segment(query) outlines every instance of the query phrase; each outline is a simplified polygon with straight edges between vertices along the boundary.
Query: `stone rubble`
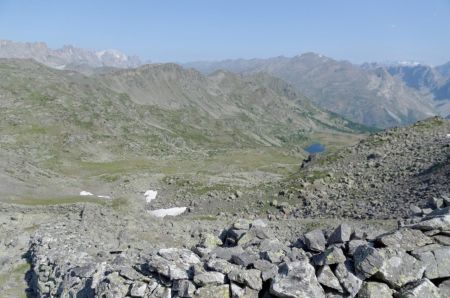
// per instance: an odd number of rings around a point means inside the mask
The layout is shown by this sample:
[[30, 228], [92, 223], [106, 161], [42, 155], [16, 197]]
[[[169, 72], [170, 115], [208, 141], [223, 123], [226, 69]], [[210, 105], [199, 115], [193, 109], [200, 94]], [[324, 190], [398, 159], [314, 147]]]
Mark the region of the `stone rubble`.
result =
[[32, 237], [28, 254], [31, 265], [31, 287], [37, 297], [249, 297], [362, 297], [366, 298], [385, 297], [450, 297], [450, 247], [436, 237], [450, 235], [450, 227], [445, 219], [449, 212], [443, 204], [436, 204], [436, 208], [430, 214], [410, 219], [411, 223], [401, 226], [396, 230], [372, 238], [362, 231], [355, 231], [345, 223], [339, 225], [331, 234], [318, 229], [298, 236], [302, 240], [284, 244], [268, 231], [266, 224], [260, 220], [250, 221], [240, 219], [219, 235], [205, 233], [198, 243], [191, 248], [107, 249], [91, 244], [89, 253], [78, 250], [76, 244], [83, 239], [50, 230], [47, 234], [41, 230]]

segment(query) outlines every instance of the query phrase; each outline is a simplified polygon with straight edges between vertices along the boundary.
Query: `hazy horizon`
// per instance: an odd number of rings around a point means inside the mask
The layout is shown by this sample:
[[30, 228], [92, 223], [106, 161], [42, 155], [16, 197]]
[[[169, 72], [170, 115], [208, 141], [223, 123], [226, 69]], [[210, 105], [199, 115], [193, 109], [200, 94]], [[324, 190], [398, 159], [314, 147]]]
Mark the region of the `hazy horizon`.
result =
[[267, 1], [231, 1], [210, 3], [206, 1], [178, 2], [135, 1], [131, 4], [119, 1], [79, 1], [71, 3], [55, 1], [16, 1], [0, 0], [0, 39], [24, 42], [45, 42], [50, 48], [58, 48], [69, 44], [76, 47], [100, 50], [107, 49], [118, 49], [129, 55], [138, 55], [143, 61], [160, 62], [184, 62], [235, 59], [264, 58], [282, 56], [290, 57], [309, 52], [319, 53], [338, 60], [347, 60], [357, 64], [369, 62], [416, 61], [424, 64], [439, 65], [450, 61], [450, 40], [446, 39], [450, 25], [450, 3], [442, 0], [426, 1], [378, 1], [374, 3], [351, 1], [340, 3], [325, 0], [309, 2], [286, 1], [281, 4]]

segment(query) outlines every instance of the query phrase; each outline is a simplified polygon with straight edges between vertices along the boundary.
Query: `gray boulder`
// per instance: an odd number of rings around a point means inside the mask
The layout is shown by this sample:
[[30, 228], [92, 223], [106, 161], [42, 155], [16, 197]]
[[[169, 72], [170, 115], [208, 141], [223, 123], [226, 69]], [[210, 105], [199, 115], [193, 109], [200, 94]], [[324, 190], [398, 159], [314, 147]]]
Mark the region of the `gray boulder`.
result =
[[243, 288], [238, 285], [234, 283], [231, 283], [230, 287], [231, 293], [231, 298], [258, 298], [259, 291], [251, 289], [252, 288], [246, 287]]
[[280, 267], [280, 274], [275, 277], [272, 281], [270, 289], [270, 293], [276, 297], [308, 298], [312, 297], [317, 298], [324, 298], [325, 294], [316, 277], [314, 268], [306, 259], [301, 261], [283, 263]]
[[427, 251], [415, 253], [413, 251], [413, 256], [420, 260], [424, 264], [425, 268], [425, 277], [429, 279], [443, 278], [450, 277], [450, 247], [440, 247]]
[[200, 288], [196, 290], [194, 297], [199, 298], [209, 298], [213, 297], [218, 298], [229, 298], [230, 296], [230, 289], [229, 285], [222, 285], [220, 286], [209, 286]]
[[231, 262], [233, 255], [242, 254], [244, 251], [242, 247], [238, 246], [235, 247], [218, 247], [214, 249], [211, 251], [211, 255], [216, 257], [217, 258], [223, 259]]
[[346, 258], [344, 254], [340, 248], [336, 247], [332, 247], [328, 248], [323, 252], [313, 257], [313, 261], [315, 265], [319, 265], [321, 266], [325, 265], [329, 265], [346, 262]]
[[318, 229], [312, 231], [307, 233], [304, 235], [305, 241], [305, 243], [308, 249], [314, 251], [324, 251], [326, 246], [326, 240], [322, 230]]
[[344, 293], [344, 291], [338, 280], [328, 265], [327, 265], [320, 267], [317, 272], [317, 279], [319, 283], [327, 287], [337, 291], [341, 293]]
[[393, 247], [395, 248], [399, 248], [406, 251], [411, 251], [418, 247], [425, 246], [425, 245], [433, 243], [433, 240], [429, 237], [425, 235], [419, 230], [405, 228], [405, 229], [398, 230], [392, 233], [386, 234], [381, 236], [376, 239], [377, 241], [385, 246]]
[[384, 248], [379, 251], [383, 258], [383, 264], [375, 276], [380, 280], [385, 282], [392, 287], [397, 289], [402, 287], [408, 283], [416, 281], [421, 279], [425, 270], [425, 266], [420, 261], [403, 251], [390, 248]]
[[193, 280], [196, 285], [201, 287], [206, 286], [217, 285], [221, 285], [225, 283], [225, 275], [219, 272], [214, 272], [210, 271], [212, 272], [208, 272], [197, 274], [195, 275]]
[[393, 296], [393, 291], [386, 284], [377, 282], [364, 282], [358, 294], [358, 298], [392, 298]]
[[443, 281], [439, 284], [439, 288], [441, 296], [444, 297], [448, 296], [450, 292], [450, 279], [448, 279]]
[[337, 278], [342, 286], [351, 297], [355, 297], [359, 291], [361, 287], [363, 282], [360, 278], [355, 275], [355, 272], [351, 261], [347, 261], [344, 263], [339, 263], [334, 270], [334, 273]]
[[228, 274], [228, 278], [232, 281], [236, 282], [236, 283], [245, 285], [253, 289], [258, 291], [262, 289], [262, 286], [261, 271], [260, 271], [256, 269], [251, 269], [247, 270], [239, 269], [238, 270], [234, 270]]
[[441, 298], [440, 292], [438, 288], [428, 279], [425, 278], [420, 280], [413, 283], [409, 284], [403, 288], [398, 292], [397, 297], [402, 298]]
[[365, 245], [363, 246], [359, 246], [356, 250], [353, 257], [354, 259], [355, 267], [357, 274], [365, 279], [370, 277], [375, 274], [379, 271], [383, 264], [383, 258], [379, 252], [375, 248]]
[[344, 243], [349, 241], [352, 234], [352, 229], [348, 224], [344, 223], [340, 225], [339, 225], [330, 236], [328, 239], [328, 244], [340, 243]]
[[254, 268], [259, 270], [260, 272], [261, 270], [261, 277], [263, 281], [266, 281], [276, 276], [278, 272], [278, 266], [277, 266], [266, 260], [258, 260], [253, 264]]
[[173, 282], [173, 286], [172, 288], [174, 292], [176, 292], [178, 297], [184, 297], [182, 298], [189, 297], [193, 297], [196, 289], [195, 285], [190, 281], [188, 280], [177, 280]]
[[223, 273], [223, 274], [227, 274], [231, 272], [231, 271], [239, 268], [239, 266], [232, 264], [229, 262], [225, 260], [221, 259], [212, 258], [206, 263], [206, 267], [211, 270]]
[[443, 231], [447, 231], [450, 230], [450, 215], [445, 215], [443, 216], [439, 216], [427, 219], [424, 220], [411, 226], [412, 228], [417, 229], [424, 231], [437, 230]]

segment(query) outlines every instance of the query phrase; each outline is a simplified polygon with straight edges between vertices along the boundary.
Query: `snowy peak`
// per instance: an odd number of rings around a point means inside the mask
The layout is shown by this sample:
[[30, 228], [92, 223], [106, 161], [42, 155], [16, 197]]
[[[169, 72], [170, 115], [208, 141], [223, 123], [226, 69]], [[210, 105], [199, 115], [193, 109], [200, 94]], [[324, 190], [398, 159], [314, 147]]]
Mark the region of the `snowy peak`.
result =
[[106, 67], [129, 68], [137, 67], [143, 64], [137, 56], [129, 56], [118, 50], [114, 49], [95, 51], [78, 48], [71, 45], [66, 45], [59, 49], [51, 49], [44, 42], [27, 43], [23, 43], [4, 40], [0, 40], [0, 58], [8, 58], [33, 59], [50, 67], [59, 69], [72, 68], [76, 68], [82, 66], [87, 66], [93, 68]]

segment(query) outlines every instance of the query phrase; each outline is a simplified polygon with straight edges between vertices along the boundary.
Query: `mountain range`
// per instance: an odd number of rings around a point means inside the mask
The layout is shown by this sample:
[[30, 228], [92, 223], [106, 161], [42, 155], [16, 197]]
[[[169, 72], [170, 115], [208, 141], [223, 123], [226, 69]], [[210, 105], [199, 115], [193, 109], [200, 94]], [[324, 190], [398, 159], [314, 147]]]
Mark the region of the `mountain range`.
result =
[[[434, 68], [429, 66], [415, 65], [394, 65], [370, 64], [356, 65], [346, 61], [338, 61], [322, 55], [313, 53], [307, 53], [294, 57], [277, 57], [265, 59], [243, 59], [206, 62], [195, 62], [184, 64], [185, 67], [193, 67], [204, 73], [209, 73], [219, 69], [224, 69], [238, 73], [250, 73], [265, 72], [289, 82], [320, 107], [336, 112], [349, 119], [369, 126], [386, 127], [407, 124], [437, 114], [448, 116], [448, 104], [450, 97], [448, 86], [448, 65]], [[414, 72], [423, 67], [431, 73], [417, 77], [415, 84], [409, 75], [398, 75], [411, 68]], [[426, 86], [425, 90], [420, 86]]]
[[77, 69], [85, 67], [93, 68], [110, 67], [117, 67], [122, 68], [137, 67], [143, 64], [137, 56], [128, 56], [117, 49], [96, 51], [78, 48], [68, 45], [58, 49], [52, 49], [42, 42], [27, 43], [15, 42], [7, 40], [0, 40], [0, 58], [33, 59], [50, 67], [61, 69]]
[[[194, 68], [207, 75], [219, 70], [223, 70], [239, 74], [251, 74], [264, 73], [282, 80], [294, 87], [299, 94], [303, 94], [319, 107], [336, 113], [352, 121], [369, 126], [383, 128], [408, 124], [438, 114], [444, 117], [450, 117], [450, 63], [434, 67], [417, 63], [393, 63], [387, 64], [375, 63], [353, 64], [347, 61], [339, 61], [316, 53], [307, 53], [294, 57], [278, 57], [263, 59], [243, 59], [216, 61], [203, 61], [181, 64], [186, 68]], [[129, 56], [117, 50], [94, 51], [68, 46], [58, 49], [51, 49], [44, 43], [22, 43], [4, 40], [0, 40], [0, 58], [33, 59], [47, 66], [58, 69], [72, 70], [88, 75], [95, 75], [115, 72], [119, 69], [135, 68], [144, 65], [137, 56]]]

